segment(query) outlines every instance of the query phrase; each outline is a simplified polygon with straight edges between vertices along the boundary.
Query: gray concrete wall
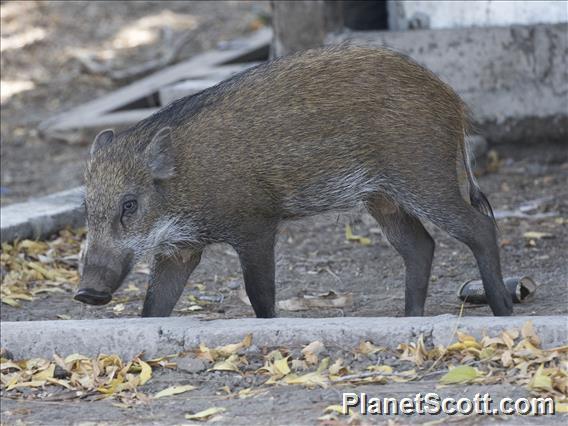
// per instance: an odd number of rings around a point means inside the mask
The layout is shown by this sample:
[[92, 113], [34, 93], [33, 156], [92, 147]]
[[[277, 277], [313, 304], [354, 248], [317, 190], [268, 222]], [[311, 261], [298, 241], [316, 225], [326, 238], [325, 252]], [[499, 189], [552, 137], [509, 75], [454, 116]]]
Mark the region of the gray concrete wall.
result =
[[426, 24], [426, 28], [438, 29], [443, 28], [458, 28], [480, 26], [497, 26], [547, 24], [568, 22], [568, 4], [565, 0], [511, 1], [478, 0], [472, 1], [407, 0], [403, 1], [397, 0], [388, 0], [389, 16], [389, 28], [395, 30], [406, 30], [413, 24], [419, 23]]
[[374, 46], [385, 46], [406, 54], [433, 71], [443, 80], [451, 85], [469, 105], [480, 129], [490, 142], [568, 142], [568, 57], [567, 24], [548, 25], [403, 31], [355, 32], [327, 36], [326, 45], [349, 40]]

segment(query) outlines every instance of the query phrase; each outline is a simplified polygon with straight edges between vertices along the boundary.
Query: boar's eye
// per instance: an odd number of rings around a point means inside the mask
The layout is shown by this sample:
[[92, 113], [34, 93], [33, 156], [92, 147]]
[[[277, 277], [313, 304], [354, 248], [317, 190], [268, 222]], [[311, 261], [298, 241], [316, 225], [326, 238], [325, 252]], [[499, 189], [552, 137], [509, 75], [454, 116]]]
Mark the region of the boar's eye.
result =
[[129, 199], [125, 201], [124, 200], [122, 207], [122, 216], [132, 214], [137, 210], [137, 201], [133, 199]]

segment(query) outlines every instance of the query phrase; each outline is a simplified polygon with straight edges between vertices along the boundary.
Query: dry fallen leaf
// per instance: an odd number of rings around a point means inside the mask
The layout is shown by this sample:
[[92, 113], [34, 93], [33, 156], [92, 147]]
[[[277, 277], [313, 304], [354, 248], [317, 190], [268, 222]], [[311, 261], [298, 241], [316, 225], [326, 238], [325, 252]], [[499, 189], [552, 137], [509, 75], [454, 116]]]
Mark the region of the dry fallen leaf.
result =
[[144, 385], [152, 376], [152, 369], [150, 365], [143, 361], [138, 358], [136, 360], [139, 364], [141, 368], [140, 377], [140, 385]]
[[162, 390], [154, 395], [155, 399], [179, 394], [190, 391], [196, 389], [196, 387], [191, 385], [175, 385], [177, 386], [172, 386]]
[[205, 421], [214, 416], [218, 414], [222, 413], [226, 411], [226, 409], [221, 407], [214, 407], [198, 412], [194, 414], [186, 414], [185, 417], [186, 419], [190, 420]]
[[2, 251], [0, 257], [0, 267], [4, 272], [0, 286], [0, 302], [13, 307], [20, 307], [20, 301], [32, 301], [37, 294], [70, 291], [79, 281], [76, 257], [85, 234], [84, 228], [75, 231], [65, 230], [61, 231], [55, 239], [46, 242], [42, 241], [23, 240], [12, 243], [2, 243]]
[[353, 234], [351, 226], [348, 224], [346, 224], [345, 229], [345, 237], [348, 242], [357, 242], [363, 245], [371, 245], [372, 241], [368, 238]]
[[554, 238], [554, 235], [549, 233], [543, 232], [532, 231], [528, 231], [523, 234], [523, 237], [527, 239], [547, 239]]
[[238, 365], [239, 359], [239, 355], [233, 354], [227, 359], [215, 363], [213, 367], [207, 371], [229, 371], [240, 372]]
[[308, 364], [316, 364], [318, 361], [318, 356], [325, 348], [322, 342], [318, 341], [314, 341], [302, 349], [302, 353], [305, 359]]
[[469, 366], [463, 365], [450, 369], [445, 375], [440, 378], [440, 384], [465, 384], [470, 383], [474, 380], [482, 376], [482, 374], [476, 368]]
[[356, 351], [364, 355], [366, 355], [373, 354], [384, 350], [386, 348], [382, 347], [376, 346], [372, 343], [368, 341], [361, 341]]
[[230, 344], [220, 347], [214, 349], [222, 356], [226, 357], [231, 355], [234, 353], [246, 348], [250, 347], [252, 343], [252, 334], [248, 333], [241, 342], [234, 344]]

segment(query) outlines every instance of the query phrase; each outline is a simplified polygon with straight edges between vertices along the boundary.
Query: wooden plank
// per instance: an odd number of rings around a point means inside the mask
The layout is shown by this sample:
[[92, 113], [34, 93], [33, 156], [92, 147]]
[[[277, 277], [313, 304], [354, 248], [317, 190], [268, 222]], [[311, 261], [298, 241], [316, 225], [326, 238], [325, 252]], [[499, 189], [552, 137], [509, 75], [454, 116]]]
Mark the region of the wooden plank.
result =
[[152, 94], [158, 91], [160, 87], [191, 77], [207, 75], [213, 67], [235, 60], [270, 43], [273, 32], [268, 28], [264, 28], [235, 43], [231, 43], [228, 49], [224, 50], [219, 49], [202, 53], [188, 60], [161, 70], [151, 75], [97, 99], [79, 106], [72, 110], [58, 115], [40, 123], [39, 128], [40, 132], [47, 134], [52, 131], [58, 131], [84, 127], [83, 123], [90, 122], [97, 116], [113, 111], [136, 100]]
[[81, 128], [94, 128], [111, 127], [118, 126], [116, 127], [124, 126], [136, 123], [145, 118], [157, 112], [161, 108], [141, 108], [137, 109], [124, 111], [119, 111], [85, 118], [81, 123]]

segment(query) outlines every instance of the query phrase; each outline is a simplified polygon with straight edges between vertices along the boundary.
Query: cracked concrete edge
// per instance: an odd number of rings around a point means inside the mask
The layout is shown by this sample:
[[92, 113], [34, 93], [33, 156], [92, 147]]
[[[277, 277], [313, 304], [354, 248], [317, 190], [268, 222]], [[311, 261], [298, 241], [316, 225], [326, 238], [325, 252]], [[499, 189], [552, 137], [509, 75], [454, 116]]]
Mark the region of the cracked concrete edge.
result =
[[32, 238], [37, 239], [44, 238], [68, 226], [74, 227], [84, 225], [84, 212], [82, 206], [84, 187], [77, 187], [72, 189], [33, 199], [26, 202], [9, 205], [0, 209], [1, 237], [1, 242], [7, 242], [19, 239]]
[[567, 345], [568, 341], [568, 316], [505, 317], [466, 317], [459, 319], [452, 315], [443, 315], [435, 317], [413, 318], [378, 318], [360, 317], [312, 319], [308, 318], [280, 318], [267, 320], [254, 318], [205, 321], [186, 317], [164, 318], [146, 318], [17, 322], [4, 322], [0, 324], [1, 346], [9, 351], [18, 359], [34, 357], [51, 357], [54, 352], [62, 356], [74, 353], [94, 356], [100, 353], [115, 354], [128, 359], [142, 352], [149, 358], [190, 350], [203, 343], [211, 347], [239, 342], [247, 333], [253, 333], [253, 344], [259, 347], [290, 346], [304, 345], [319, 339], [331, 348], [338, 346], [346, 348], [355, 347], [361, 340], [370, 340], [377, 345], [395, 348], [399, 343], [415, 341], [422, 333], [427, 343], [447, 345], [451, 342], [455, 328], [478, 337], [484, 334], [495, 335], [506, 329], [519, 329], [530, 319], [545, 348]]

